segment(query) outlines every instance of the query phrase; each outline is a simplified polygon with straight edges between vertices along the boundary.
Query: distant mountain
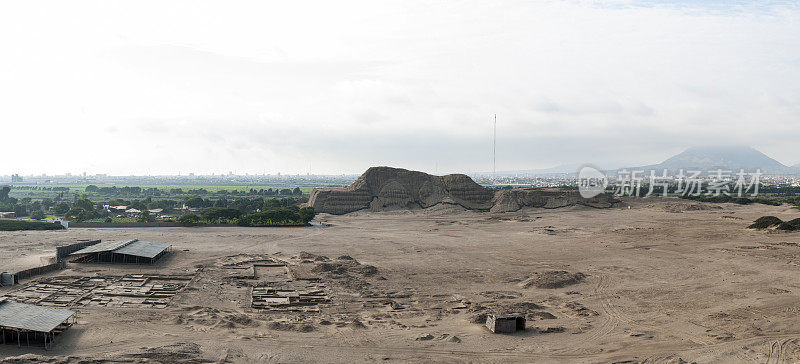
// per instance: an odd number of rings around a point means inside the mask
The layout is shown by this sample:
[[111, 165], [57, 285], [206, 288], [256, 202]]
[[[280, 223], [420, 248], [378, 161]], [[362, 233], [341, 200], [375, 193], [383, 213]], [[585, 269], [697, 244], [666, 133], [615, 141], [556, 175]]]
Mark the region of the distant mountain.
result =
[[[681, 168], [685, 171], [698, 170], [705, 172], [721, 169], [737, 172], [741, 169], [750, 172], [760, 169], [764, 174], [773, 175], [800, 175], [800, 164], [789, 167], [753, 148], [742, 146], [723, 146], [711, 147], [693, 147], [660, 163], [652, 165], [624, 168], [630, 170], [643, 170], [648, 172], [653, 169], [658, 173], [665, 169], [675, 175]], [[545, 169], [506, 171], [497, 171], [497, 176], [512, 176], [516, 175], [533, 176], [574, 175], [584, 164], [568, 164]], [[609, 167], [599, 164], [607, 172], [614, 173], [622, 168]], [[490, 174], [490, 172], [484, 172], [478, 174]]]
[[749, 171], [759, 169], [766, 174], [797, 174], [800, 169], [786, 166], [753, 148], [749, 147], [733, 146], [735, 147], [693, 147], [658, 164], [635, 168], [647, 170], [653, 169], [657, 171], [663, 170], [676, 171], [681, 169], [706, 171], [719, 169], [735, 171], [742, 169]]

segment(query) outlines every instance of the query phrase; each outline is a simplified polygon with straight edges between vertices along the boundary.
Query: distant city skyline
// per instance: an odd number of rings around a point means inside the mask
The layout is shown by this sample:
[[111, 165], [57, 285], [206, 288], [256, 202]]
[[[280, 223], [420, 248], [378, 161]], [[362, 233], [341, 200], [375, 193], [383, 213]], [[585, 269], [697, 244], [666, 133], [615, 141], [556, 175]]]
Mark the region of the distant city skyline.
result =
[[526, 170], [589, 162], [616, 166], [657, 163], [692, 146], [715, 144], [749, 144], [786, 165], [799, 164], [800, 62], [800, 6], [797, 2], [769, 1], [656, 1], [452, 3], [444, 2], [239, 2], [232, 4], [198, 0], [169, 2], [141, 1], [104, 6], [104, 2], [6, 2], [0, 5], [0, 39], [6, 50], [0, 60], [0, 115], [4, 154], [0, 175], [63, 174], [155, 175], [228, 173], [359, 174], [370, 166], [383, 165], [440, 173], [492, 171], [492, 115], [497, 114], [497, 171]]
[[[713, 146], [711, 147], [696, 147], [688, 148], [679, 154], [672, 156], [668, 159], [649, 164], [643, 161], [634, 164], [624, 165], [581, 163], [555, 166], [551, 168], [518, 170], [482, 171], [459, 171], [451, 173], [462, 173], [474, 176], [491, 176], [496, 174], [509, 175], [536, 175], [559, 174], [565, 173], [572, 174], [582, 167], [588, 164], [608, 170], [614, 170], [623, 168], [640, 169], [667, 168], [672, 169], [697, 167], [697, 163], [681, 165], [687, 161], [704, 161], [705, 168], [710, 168], [716, 163], [732, 163], [731, 168], [744, 168], [749, 171], [757, 169], [768, 174], [784, 174], [790, 171], [792, 175], [800, 174], [800, 164], [794, 165], [784, 164], [753, 148], [745, 146]], [[55, 177], [96, 178], [133, 177], [251, 177], [310, 176], [356, 176], [364, 172], [327, 174], [317, 173], [285, 173], [281, 172], [271, 173], [239, 173], [232, 171], [225, 173], [212, 172], [205, 174], [191, 172], [185, 173], [150, 175], [116, 175], [105, 173], [89, 174], [85, 172], [80, 173], [48, 174], [30, 174], [26, 177], [42, 178]], [[11, 174], [11, 182], [21, 182], [19, 174]], [[389, 166], [392, 167], [405, 168], [401, 166]]]

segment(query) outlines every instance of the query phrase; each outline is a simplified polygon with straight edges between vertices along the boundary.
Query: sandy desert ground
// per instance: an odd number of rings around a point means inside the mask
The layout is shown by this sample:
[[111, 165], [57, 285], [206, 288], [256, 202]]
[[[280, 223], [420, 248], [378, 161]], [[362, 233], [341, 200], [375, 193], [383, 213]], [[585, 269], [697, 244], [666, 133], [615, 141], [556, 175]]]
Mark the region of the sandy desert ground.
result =
[[[76, 229], [60, 232], [5, 232], [0, 235], [0, 263], [12, 267], [51, 254], [56, 245], [83, 239], [119, 240], [133, 238], [174, 244], [174, 252], [155, 265], [70, 264], [67, 269], [2, 289], [0, 294], [11, 295], [40, 279], [65, 276], [104, 276], [128, 274], [187, 274], [193, 280], [163, 308], [80, 306], [78, 324], [59, 336], [53, 350], [0, 345], [0, 356], [38, 359], [49, 355], [54, 362], [75, 362], [91, 358], [100, 361], [362, 362], [369, 361], [458, 362], [784, 362], [800, 360], [800, 233], [749, 230], [745, 227], [762, 215], [774, 215], [787, 220], [799, 216], [800, 212], [787, 206], [705, 204], [680, 200], [639, 199], [614, 209], [570, 208], [495, 214], [439, 208], [413, 212], [356, 213], [340, 216], [318, 216], [331, 226], [304, 228], [184, 228]], [[332, 300], [304, 313], [251, 309], [250, 288], [282, 274], [274, 270], [248, 278], [248, 262], [272, 258], [288, 262], [297, 276], [317, 280], [285, 283], [319, 287]], [[528, 316], [528, 331], [510, 335], [492, 334], [479, 323], [483, 313], [517, 311]]]

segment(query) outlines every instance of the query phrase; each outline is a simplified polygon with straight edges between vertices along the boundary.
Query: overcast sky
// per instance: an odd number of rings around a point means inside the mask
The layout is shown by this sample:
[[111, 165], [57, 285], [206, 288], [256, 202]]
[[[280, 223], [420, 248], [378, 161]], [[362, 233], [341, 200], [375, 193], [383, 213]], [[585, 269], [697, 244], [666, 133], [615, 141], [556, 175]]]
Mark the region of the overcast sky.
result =
[[387, 165], [440, 173], [491, 170], [492, 114], [498, 114], [497, 170], [530, 169], [589, 162], [605, 167], [654, 164], [693, 145], [740, 144], [753, 146], [785, 164], [800, 163], [800, 6], [798, 2], [692, 1], [679, 2], [575, 1], [560, 2], [470, 1], [285, 1], [281, 2], [135, 1], [19, 1], [0, 4], [0, 174], [110, 173], [116, 175], [198, 173], [359, 173], [371, 165]]

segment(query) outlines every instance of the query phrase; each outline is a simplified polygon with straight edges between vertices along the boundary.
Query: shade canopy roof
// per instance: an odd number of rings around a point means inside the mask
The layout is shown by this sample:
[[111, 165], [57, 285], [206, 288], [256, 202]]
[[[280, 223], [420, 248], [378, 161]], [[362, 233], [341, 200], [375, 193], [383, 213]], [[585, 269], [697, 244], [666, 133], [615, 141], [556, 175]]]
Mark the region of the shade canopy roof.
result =
[[147, 258], [154, 258], [172, 245], [168, 244], [138, 240], [134, 239], [135, 240], [102, 242], [82, 249], [71, 254], [72, 255], [79, 255], [95, 253], [112, 252], [116, 254], [121, 254]]
[[0, 326], [41, 332], [50, 332], [75, 314], [75, 311], [24, 304], [6, 300], [4, 297], [0, 303]]
[[114, 250], [114, 253], [149, 258], [153, 258], [157, 256], [171, 246], [168, 244], [138, 240], [118, 249]]

